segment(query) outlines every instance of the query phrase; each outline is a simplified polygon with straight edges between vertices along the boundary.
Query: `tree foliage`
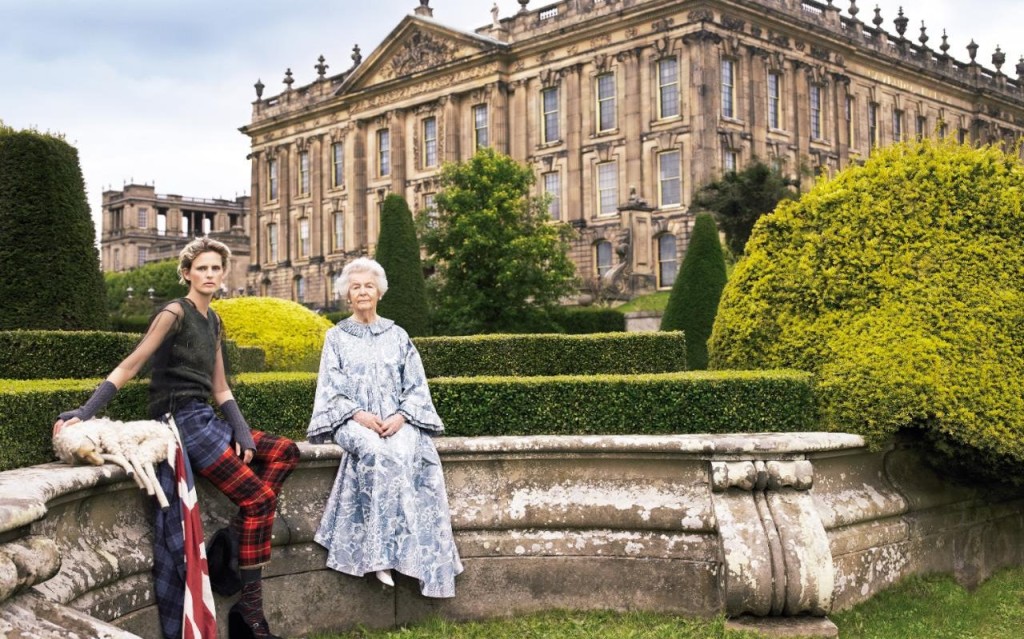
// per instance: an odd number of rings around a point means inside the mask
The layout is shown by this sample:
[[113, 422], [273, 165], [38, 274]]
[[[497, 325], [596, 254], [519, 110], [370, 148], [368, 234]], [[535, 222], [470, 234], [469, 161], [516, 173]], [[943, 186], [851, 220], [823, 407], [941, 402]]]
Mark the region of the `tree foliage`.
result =
[[[128, 271], [104, 273], [107, 296], [108, 311], [124, 315], [150, 314], [155, 304], [186, 295], [189, 288], [179, 282], [179, 276], [177, 272], [178, 260], [168, 259], [160, 261], [148, 263]], [[149, 288], [153, 288], [152, 299], [149, 293]], [[128, 288], [132, 289], [130, 299]]]
[[437, 212], [425, 229], [424, 242], [437, 270], [435, 295], [436, 319], [444, 323], [443, 330], [449, 333], [508, 332], [522, 326], [538, 326], [561, 297], [572, 290], [574, 266], [568, 256], [569, 226], [551, 223], [542, 198], [529, 196], [534, 177], [531, 170], [489, 148], [481, 148], [469, 161], [444, 165], [440, 179], [442, 189], [435, 198]]
[[694, 370], [706, 370], [708, 360], [707, 341], [711, 334], [721, 295], [726, 282], [726, 266], [715, 222], [711, 214], [697, 215], [686, 254], [675, 282], [661, 323], [661, 330], [680, 330], [684, 332], [687, 349], [687, 368]]
[[974, 468], [1012, 469], [1017, 478], [1024, 455], [1024, 352], [1021, 339], [1024, 310], [1024, 162], [992, 146], [978, 149], [947, 142], [923, 141], [877, 150], [863, 166], [849, 168], [830, 181], [819, 183], [798, 202], [786, 202], [756, 225], [745, 258], [739, 262], [724, 292], [710, 344], [713, 368], [793, 367], [817, 373], [824, 421], [829, 429], [861, 433], [877, 443], [903, 427], [916, 427], [959, 460], [973, 459]]
[[703, 187], [694, 194], [694, 208], [712, 211], [725, 236], [728, 249], [736, 256], [743, 254], [752, 229], [761, 216], [774, 210], [780, 201], [794, 198], [795, 194], [789, 189], [789, 181], [778, 171], [760, 161], [754, 161], [741, 171], [726, 173], [722, 178]]
[[388, 281], [388, 291], [378, 304], [378, 314], [393, 320], [412, 336], [423, 336], [429, 334], [430, 324], [426, 290], [420, 256], [420, 247], [412, 214], [405, 200], [400, 196], [392, 194], [385, 198], [381, 214], [380, 231], [375, 258], [384, 268]]
[[0, 126], [0, 274], [0, 329], [87, 329], [106, 328], [108, 321], [105, 305], [105, 291], [95, 241], [96, 235], [87, 200], [77, 150], [59, 137], [32, 131], [20, 131]]

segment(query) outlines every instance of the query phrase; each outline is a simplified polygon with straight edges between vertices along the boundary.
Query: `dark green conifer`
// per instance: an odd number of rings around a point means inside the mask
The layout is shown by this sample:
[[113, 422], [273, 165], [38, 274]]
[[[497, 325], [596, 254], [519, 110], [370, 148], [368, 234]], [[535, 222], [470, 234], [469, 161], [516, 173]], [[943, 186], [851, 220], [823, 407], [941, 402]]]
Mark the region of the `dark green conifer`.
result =
[[687, 368], [691, 370], [702, 370], [707, 368], [708, 358], [707, 342], [710, 336], [722, 292], [726, 282], [726, 268], [717, 227], [711, 214], [704, 213], [697, 216], [684, 260], [673, 286], [661, 324], [661, 330], [682, 330], [685, 335], [687, 350]]
[[104, 284], [95, 243], [95, 228], [91, 217], [76, 149], [58, 136], [0, 127], [0, 329], [102, 329], [108, 326]]
[[380, 230], [375, 259], [384, 267], [390, 287], [378, 305], [378, 313], [382, 316], [393, 320], [412, 336], [428, 335], [430, 326], [425, 284], [420, 258], [420, 249], [412, 216], [406, 201], [400, 196], [392, 194], [385, 199], [381, 214]]

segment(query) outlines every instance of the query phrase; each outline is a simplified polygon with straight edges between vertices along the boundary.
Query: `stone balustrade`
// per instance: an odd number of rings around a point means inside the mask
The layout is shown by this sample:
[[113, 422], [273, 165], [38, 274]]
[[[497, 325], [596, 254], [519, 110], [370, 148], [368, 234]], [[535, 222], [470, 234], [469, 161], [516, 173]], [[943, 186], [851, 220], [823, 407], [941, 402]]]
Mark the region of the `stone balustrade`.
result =
[[[945, 571], [972, 585], [1004, 566], [1024, 564], [1024, 492], [963, 487], [925, 467], [912, 447], [894, 445], [882, 451], [866, 450], [860, 437], [841, 434], [805, 434], [439, 438], [457, 543], [465, 564], [454, 600], [421, 598], [416, 583], [399, 575], [396, 589], [387, 589], [374, 579], [349, 577], [324, 569], [325, 552], [311, 540], [341, 456], [337, 446], [301, 444], [302, 462], [283, 492], [274, 531], [274, 559], [265, 573], [266, 605], [272, 628], [287, 635], [345, 629], [357, 623], [383, 628], [435, 615], [458, 620], [514, 615], [550, 609], [643, 609], [677, 614], [818, 618], [866, 599], [906, 575]], [[115, 467], [68, 467], [56, 463], [0, 473], [0, 637], [159, 637], [150, 575], [152, 503]], [[199, 487], [207, 535], [223, 525], [233, 508], [203, 482]], [[222, 624], [231, 601], [217, 600]]]

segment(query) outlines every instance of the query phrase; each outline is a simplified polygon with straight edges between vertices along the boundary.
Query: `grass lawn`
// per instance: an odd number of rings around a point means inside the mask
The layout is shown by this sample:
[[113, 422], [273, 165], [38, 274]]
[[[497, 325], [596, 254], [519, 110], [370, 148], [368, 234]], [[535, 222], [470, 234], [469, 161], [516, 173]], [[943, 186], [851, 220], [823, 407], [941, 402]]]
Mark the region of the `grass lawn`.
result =
[[[1024, 567], [1000, 572], [971, 593], [960, 587], [948, 576], [915, 577], [906, 580], [853, 609], [829, 616], [838, 626], [841, 639], [1019, 639], [1024, 636]], [[757, 635], [726, 630], [724, 619], [699, 620], [647, 613], [578, 612], [557, 611], [494, 621], [455, 624], [435, 619], [414, 626], [388, 631], [356, 630], [343, 635], [312, 635], [309, 639], [703, 639], [754, 639]]]
[[664, 311], [670, 295], [670, 291], [661, 291], [653, 293], [639, 296], [622, 305], [615, 307], [615, 310], [622, 312], [647, 311]]

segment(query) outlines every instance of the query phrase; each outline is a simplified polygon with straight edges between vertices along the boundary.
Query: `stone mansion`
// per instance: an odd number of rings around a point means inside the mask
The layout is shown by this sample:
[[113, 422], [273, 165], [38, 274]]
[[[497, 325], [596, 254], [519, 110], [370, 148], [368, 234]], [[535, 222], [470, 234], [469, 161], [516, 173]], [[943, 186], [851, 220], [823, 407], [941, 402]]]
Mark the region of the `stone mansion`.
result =
[[924, 27], [909, 29], [907, 16], [865, 15], [854, 1], [778, 0], [562, 0], [534, 8], [525, 0], [516, 14], [502, 17], [495, 6], [491, 23], [470, 32], [446, 26], [427, 0], [420, 0], [375, 50], [364, 56], [356, 45], [349, 69], [331, 74], [322, 55], [310, 84], [297, 84], [289, 67], [281, 93], [265, 95], [263, 82], [257, 82], [251, 121], [240, 129], [251, 139], [250, 260], [246, 284], [250, 291], [321, 307], [335, 304], [334, 280], [344, 263], [358, 255], [373, 254], [379, 230], [379, 208], [388, 193], [403, 195], [417, 215], [431, 208], [442, 163], [467, 159], [481, 146], [491, 146], [534, 169], [537, 194], [551, 194], [550, 217], [577, 230], [571, 250], [581, 281], [602, 281], [627, 294], [670, 286], [687, 244], [693, 217], [691, 198], [696, 189], [757, 158], [794, 177], [822, 171], [833, 172], [866, 158], [873, 148], [910, 138], [934, 135], [971, 143], [1016, 142], [1024, 133], [1024, 58], [1010, 71], [999, 48], [983, 66], [974, 42], [959, 60], [941, 35]]

